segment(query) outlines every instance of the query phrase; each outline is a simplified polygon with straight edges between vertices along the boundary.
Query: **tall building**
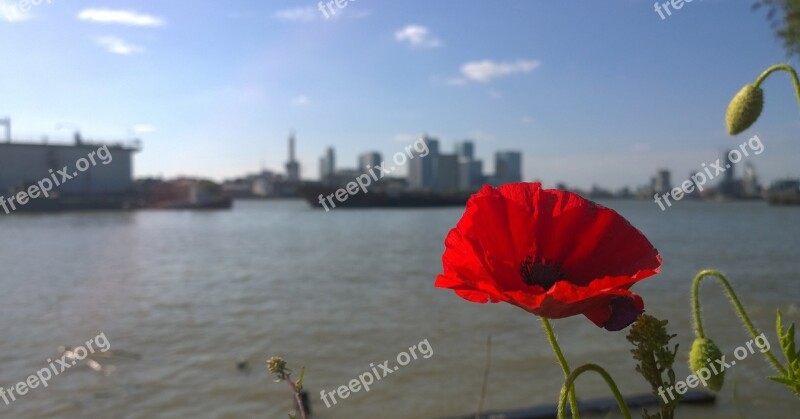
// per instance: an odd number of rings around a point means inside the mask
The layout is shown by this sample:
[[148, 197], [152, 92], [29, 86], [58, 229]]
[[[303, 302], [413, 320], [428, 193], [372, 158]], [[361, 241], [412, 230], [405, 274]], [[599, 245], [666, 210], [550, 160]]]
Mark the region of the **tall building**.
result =
[[748, 162], [745, 167], [744, 173], [743, 184], [743, 192], [746, 197], [758, 197], [761, 193], [761, 186], [759, 185], [758, 178], [755, 171], [755, 167], [750, 163]]
[[670, 193], [672, 189], [671, 178], [671, 174], [669, 170], [665, 169], [661, 169], [657, 171], [656, 175], [653, 179], [652, 189], [655, 193], [663, 195]]
[[724, 173], [723, 178], [719, 183], [718, 188], [718, 193], [722, 196], [728, 198], [738, 198], [742, 193], [742, 187], [741, 183], [735, 179], [735, 165], [730, 159], [730, 151], [725, 150], [721, 160], [724, 160]]
[[379, 152], [373, 151], [374, 152], [369, 152], [359, 155], [358, 160], [358, 164], [357, 169], [363, 173], [367, 173], [370, 169], [375, 167], [381, 164], [382, 160], [382, 156]]
[[440, 154], [434, 161], [435, 170], [434, 171], [434, 186], [432, 190], [439, 193], [452, 193], [459, 190], [459, 160], [457, 154]]
[[735, 163], [731, 161], [730, 155], [731, 151], [726, 149], [723, 156], [723, 160], [725, 161], [725, 171], [724, 178], [725, 182], [732, 182], [735, 178]]
[[439, 141], [426, 135], [421, 138], [429, 151], [427, 155], [423, 157], [414, 149], [414, 158], [409, 160], [409, 174], [408, 179], [410, 188], [414, 190], [429, 191], [435, 190], [436, 186], [436, 176], [437, 162], [439, 155]]
[[472, 141], [467, 140], [456, 143], [455, 148], [456, 155], [458, 156], [458, 190], [471, 192], [479, 189], [483, 182], [482, 165], [481, 161], [475, 159], [475, 147]]
[[521, 152], [513, 151], [505, 151], [495, 153], [495, 173], [494, 182], [498, 185], [509, 183], [521, 182], [522, 178], [522, 156]]
[[320, 158], [320, 180], [324, 182], [332, 180], [332, 179], [335, 174], [336, 170], [335, 151], [332, 147], [328, 147], [324, 156]]
[[[474, 158], [474, 144], [470, 141], [456, 142], [454, 154], [441, 154], [438, 140], [423, 135], [422, 141], [427, 145], [428, 153], [424, 158], [415, 152], [414, 158], [409, 160], [409, 174], [408, 181], [410, 189], [415, 190], [441, 193], [470, 192], [478, 190], [485, 180], [482, 170], [483, 166], [481, 161]], [[512, 178], [514, 170], [519, 173], [521, 155], [517, 152], [516, 169], [510, 168]], [[510, 163], [514, 164], [513, 155]], [[521, 177], [518, 173], [517, 178]]]
[[5, 128], [5, 133], [6, 143], [10, 143], [12, 134], [11, 129], [11, 119], [7, 117], [5, 118], [0, 118], [0, 126], [6, 127]]
[[474, 160], [474, 143], [468, 140], [459, 142], [455, 144], [455, 151], [458, 156], [460, 160]]
[[482, 170], [482, 161], [478, 160], [459, 160], [459, 170], [458, 179], [459, 183], [458, 188], [461, 191], [473, 192], [479, 190], [484, 180]]
[[289, 137], [288, 141], [289, 147], [289, 159], [286, 165], [287, 179], [291, 182], [298, 182], [300, 179], [300, 164], [296, 161], [295, 156], [295, 137], [293, 131]]

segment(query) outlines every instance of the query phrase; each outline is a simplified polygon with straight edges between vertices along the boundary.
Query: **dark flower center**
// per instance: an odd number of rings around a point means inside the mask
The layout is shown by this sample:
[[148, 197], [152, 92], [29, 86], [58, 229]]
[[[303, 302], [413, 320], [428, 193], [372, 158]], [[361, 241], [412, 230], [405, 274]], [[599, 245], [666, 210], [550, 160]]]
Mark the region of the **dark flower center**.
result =
[[523, 282], [529, 286], [538, 285], [548, 291], [559, 279], [564, 279], [564, 274], [560, 263], [555, 262], [543, 257], [533, 257], [529, 255], [523, 261], [520, 265], [519, 271]]

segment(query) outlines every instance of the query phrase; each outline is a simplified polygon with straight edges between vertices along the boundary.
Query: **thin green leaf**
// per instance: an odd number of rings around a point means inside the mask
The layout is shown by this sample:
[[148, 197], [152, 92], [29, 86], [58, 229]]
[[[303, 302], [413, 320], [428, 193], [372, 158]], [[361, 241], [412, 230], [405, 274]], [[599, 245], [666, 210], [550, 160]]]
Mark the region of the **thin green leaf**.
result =
[[796, 324], [792, 323], [785, 337], [787, 341], [784, 347], [784, 351], [790, 364], [793, 363], [796, 358], [797, 351], [795, 344], [795, 325]]
[[781, 383], [790, 387], [793, 387], [795, 384], [795, 382], [785, 377], [779, 376], [769, 376], [768, 378], [771, 380]]
[[302, 367], [300, 372], [299, 377], [296, 384], [296, 388], [298, 392], [302, 390], [304, 388], [303, 387], [304, 367]]

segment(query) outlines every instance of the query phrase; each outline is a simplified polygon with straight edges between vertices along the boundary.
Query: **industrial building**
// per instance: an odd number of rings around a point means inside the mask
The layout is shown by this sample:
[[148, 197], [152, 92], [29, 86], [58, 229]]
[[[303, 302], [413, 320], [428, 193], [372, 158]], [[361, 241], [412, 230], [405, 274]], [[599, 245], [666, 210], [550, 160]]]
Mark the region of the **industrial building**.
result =
[[[0, 195], [8, 196], [36, 184], [43, 179], [52, 177], [54, 173], [66, 167], [71, 179], [53, 189], [54, 194], [59, 196], [100, 195], [110, 195], [127, 194], [133, 192], [132, 167], [132, 154], [140, 150], [138, 142], [129, 145], [119, 144], [106, 144], [83, 141], [79, 133], [76, 133], [72, 144], [51, 144], [44, 142], [11, 141], [10, 120], [0, 120], [0, 125], [6, 126], [6, 137], [4, 142], [0, 142]], [[105, 164], [95, 157], [96, 163], [82, 171], [76, 168], [76, 162], [94, 152], [105, 146], [110, 156]]]

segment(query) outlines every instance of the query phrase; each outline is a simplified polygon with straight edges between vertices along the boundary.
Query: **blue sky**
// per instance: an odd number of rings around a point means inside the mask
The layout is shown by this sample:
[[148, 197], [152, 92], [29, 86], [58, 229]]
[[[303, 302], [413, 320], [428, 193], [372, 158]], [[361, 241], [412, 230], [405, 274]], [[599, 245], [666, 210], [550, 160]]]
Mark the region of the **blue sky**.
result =
[[328, 145], [335, 146], [340, 167], [354, 166], [357, 153], [375, 149], [390, 157], [426, 131], [440, 138], [446, 151], [458, 140], [473, 139], [488, 172], [494, 150], [519, 149], [524, 153], [525, 179], [587, 187], [595, 183], [610, 187], [643, 185], [658, 167], [670, 168], [677, 181], [704, 163], [712, 163], [724, 147], [735, 147], [756, 133], [766, 146], [763, 155], [748, 157], [764, 180], [800, 173], [794, 162], [800, 154], [798, 110], [788, 76], [778, 73], [765, 82], [766, 110], [756, 125], [736, 139], [725, 135], [724, 111], [732, 95], [771, 64], [787, 61], [779, 41], [775, 39], [763, 12], [752, 12], [750, 0], [695, 0], [662, 21], [650, 1], [460, 0], [416, 1], [357, 0], [336, 11], [336, 16], [326, 20], [315, 1], [204, 1], [148, 0], [125, 1], [43, 0], [24, 14], [8, 11], [20, 1], [0, 0], [0, 116], [12, 116], [17, 138], [65, 137], [77, 126], [88, 137], [111, 139], [140, 136], [145, 149], [135, 157], [135, 175], [200, 175], [220, 179], [266, 168], [280, 171], [286, 158], [286, 138], [291, 128], [297, 131], [298, 153], [306, 179], [318, 176], [318, 160]]

